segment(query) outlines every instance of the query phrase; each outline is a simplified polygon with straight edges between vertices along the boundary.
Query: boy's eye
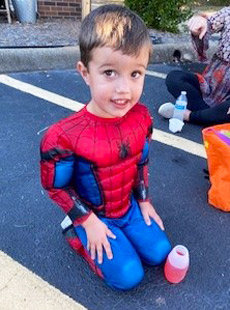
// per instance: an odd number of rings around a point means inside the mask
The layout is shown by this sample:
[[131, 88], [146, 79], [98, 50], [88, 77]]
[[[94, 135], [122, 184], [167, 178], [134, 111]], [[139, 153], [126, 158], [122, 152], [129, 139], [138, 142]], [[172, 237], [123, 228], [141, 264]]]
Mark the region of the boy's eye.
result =
[[109, 77], [113, 77], [115, 74], [116, 73], [112, 70], [106, 70], [104, 73], [105, 75]]
[[133, 71], [135, 72], [132, 72], [131, 76], [134, 78], [138, 78], [141, 74], [141, 72], [137, 71]]

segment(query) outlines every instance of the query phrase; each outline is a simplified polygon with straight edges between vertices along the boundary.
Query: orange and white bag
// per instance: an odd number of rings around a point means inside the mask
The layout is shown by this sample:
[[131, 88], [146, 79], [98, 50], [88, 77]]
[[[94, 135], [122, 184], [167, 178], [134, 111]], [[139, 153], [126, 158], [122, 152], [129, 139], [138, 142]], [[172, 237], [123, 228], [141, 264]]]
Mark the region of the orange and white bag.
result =
[[224, 211], [230, 212], [230, 123], [225, 124], [217, 125], [203, 129], [202, 133], [207, 156], [209, 174], [211, 186], [208, 192], [208, 202], [215, 207]]

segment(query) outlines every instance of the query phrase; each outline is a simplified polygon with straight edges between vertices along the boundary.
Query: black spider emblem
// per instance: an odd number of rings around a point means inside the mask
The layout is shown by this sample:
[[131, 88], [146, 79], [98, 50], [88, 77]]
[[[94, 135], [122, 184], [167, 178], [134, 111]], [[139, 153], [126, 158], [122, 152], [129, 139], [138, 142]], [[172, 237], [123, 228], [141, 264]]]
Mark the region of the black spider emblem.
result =
[[118, 144], [119, 152], [119, 156], [121, 159], [125, 159], [130, 153], [130, 145], [129, 141], [125, 141], [127, 142], [122, 142], [119, 146]]

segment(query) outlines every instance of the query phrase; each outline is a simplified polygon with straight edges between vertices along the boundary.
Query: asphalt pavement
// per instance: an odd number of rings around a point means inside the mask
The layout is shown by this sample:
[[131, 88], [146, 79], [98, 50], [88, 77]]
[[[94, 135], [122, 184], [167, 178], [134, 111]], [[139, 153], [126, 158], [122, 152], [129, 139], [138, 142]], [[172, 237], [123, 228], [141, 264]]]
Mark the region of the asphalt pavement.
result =
[[[85, 104], [89, 98], [89, 92], [82, 80], [75, 70], [54, 70], [37, 72], [14, 73], [7, 75], [11, 79], [8, 86], [4, 83], [0, 83], [1, 105], [0, 123], [2, 127], [1, 134], [1, 208], [0, 213], [1, 223], [0, 230], [1, 234], [0, 245], [1, 250], [45, 281], [88, 309], [116, 310], [121, 309], [127, 310], [152, 309], [172, 310], [189, 309], [198, 310], [229, 309], [230, 305], [229, 243], [228, 230], [229, 223], [228, 214], [217, 210], [207, 204], [207, 191], [210, 183], [204, 178], [203, 168], [206, 168], [206, 158], [190, 153], [190, 149], [185, 150], [165, 143], [166, 138], [153, 140], [150, 156], [150, 192], [154, 203], [164, 222], [168, 234], [173, 245], [180, 244], [187, 246], [190, 252], [191, 262], [189, 272], [184, 282], [178, 285], [171, 285], [164, 279], [162, 267], [152, 268], [145, 266], [145, 278], [139, 286], [130, 292], [120, 292], [112, 290], [93, 274], [84, 261], [73, 253], [65, 241], [61, 233], [60, 223], [64, 215], [48, 198], [41, 187], [39, 176], [39, 144], [44, 128], [64, 117], [74, 112], [54, 103], [54, 94]], [[147, 74], [142, 100], [147, 105], [154, 118], [155, 135], [157, 139], [157, 131], [170, 135], [171, 142], [183, 139], [189, 143], [193, 142], [202, 145], [201, 127], [186, 123], [181, 134], [171, 135], [168, 129], [168, 121], [161, 118], [156, 111], [162, 102], [173, 100], [167, 92], [163, 79]], [[149, 66], [149, 72], [166, 73], [176, 68], [175, 66], [158, 64]], [[26, 86], [24, 90], [15, 84], [15, 81], [24, 82]], [[0, 310], [21, 310], [19, 306], [4, 308]], [[28, 94], [31, 85], [37, 87], [34, 94]], [[41, 99], [40, 89], [50, 92]], [[37, 309], [45, 309], [40, 306], [37, 300]], [[13, 290], [12, 298], [17, 299]], [[46, 309], [55, 309], [51, 305]], [[49, 304], [49, 297], [44, 300]], [[177, 65], [177, 69], [185, 69]], [[4, 289], [0, 292], [4, 295]], [[76, 305], [72, 309], [78, 309]]]
[[[1, 132], [0, 183], [1, 207], [0, 211], [1, 227], [0, 249], [11, 258], [63, 293], [72, 299], [61, 299], [59, 306], [54, 306], [55, 298], [48, 294], [48, 288], [43, 289], [45, 293], [44, 300], [35, 299], [34, 309], [76, 309], [80, 309], [74, 301], [91, 310], [116, 310], [120, 309], [145, 310], [161, 309], [166, 310], [226, 310], [230, 309], [229, 238], [227, 233], [229, 224], [228, 214], [215, 209], [207, 204], [208, 180], [204, 178], [203, 170], [207, 165], [205, 158], [177, 146], [177, 142], [181, 139], [182, 143], [195, 143], [202, 147], [202, 127], [186, 123], [181, 133], [172, 136], [168, 129], [168, 121], [161, 118], [157, 113], [158, 105], [173, 99], [166, 90], [163, 76], [157, 77], [156, 72], [165, 74], [176, 68], [182, 70], [202, 70], [201, 65], [188, 61], [196, 58], [188, 44], [169, 44], [155, 45], [155, 57], [148, 68], [151, 74], [147, 75], [142, 100], [148, 107], [154, 118], [155, 136], [160, 131], [163, 139], [154, 139], [151, 147], [150, 180], [150, 192], [155, 205], [163, 220], [168, 234], [173, 245], [183, 244], [189, 248], [191, 261], [189, 272], [184, 282], [177, 285], [171, 285], [164, 279], [162, 267], [152, 268], [145, 266], [145, 278], [139, 286], [130, 292], [120, 292], [112, 290], [93, 274], [84, 261], [73, 253], [66, 243], [61, 233], [60, 223], [64, 215], [48, 198], [41, 187], [39, 176], [39, 143], [44, 129], [51, 124], [74, 112], [61, 104], [55, 104], [55, 94], [60, 96], [60, 103], [65, 98], [85, 104], [89, 98], [89, 91], [74, 68], [79, 54], [77, 46], [45, 48], [28, 48], [0, 49], [0, 65], [2, 82], [6, 77], [13, 78], [7, 83], [0, 82], [1, 111], [0, 116]], [[20, 292], [24, 285], [19, 272], [11, 270], [12, 275], [4, 285], [0, 282], [0, 310], [16, 310], [27, 309], [30, 291], [21, 301]], [[183, 63], [171, 64], [174, 51], [181, 48]], [[18, 293], [17, 286], [6, 294], [16, 274], [19, 274]], [[38, 292], [43, 283], [33, 285], [33, 291]], [[165, 143], [164, 132], [175, 144]], [[15, 81], [25, 82], [25, 87], [22, 91], [21, 85], [17, 86]], [[31, 85], [36, 87], [28, 94]]]

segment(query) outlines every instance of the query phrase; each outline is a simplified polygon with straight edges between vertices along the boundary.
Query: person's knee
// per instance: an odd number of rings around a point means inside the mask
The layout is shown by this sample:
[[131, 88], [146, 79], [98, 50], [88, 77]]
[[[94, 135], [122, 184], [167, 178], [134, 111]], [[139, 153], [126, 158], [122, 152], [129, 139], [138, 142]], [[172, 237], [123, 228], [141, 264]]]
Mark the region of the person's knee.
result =
[[167, 76], [165, 81], [166, 85], [169, 90], [173, 87], [178, 84], [180, 80], [183, 73], [182, 71], [178, 70], [174, 70], [170, 72], [169, 72]]
[[171, 83], [173, 83], [174, 72], [176, 71], [172, 71], [168, 73], [165, 81], [167, 88], [170, 84], [171, 86]]
[[170, 243], [168, 239], [166, 239], [160, 242], [159, 243], [156, 248], [156, 255], [154, 260], [156, 265], [162, 264], [166, 259], [168, 255], [172, 248]]
[[154, 249], [146, 262], [151, 265], [159, 265], [163, 263], [166, 259], [168, 255], [172, 248], [172, 247], [167, 237], [165, 237], [157, 242], [154, 247]]
[[128, 260], [125, 262], [120, 264], [119, 268], [118, 269], [120, 270], [116, 270], [112, 271], [114, 272], [112, 279], [109, 279], [111, 280], [106, 282], [112, 287], [116, 289], [123, 290], [129, 290], [135, 287], [140, 283], [144, 276], [144, 271], [141, 262], [137, 260]]

